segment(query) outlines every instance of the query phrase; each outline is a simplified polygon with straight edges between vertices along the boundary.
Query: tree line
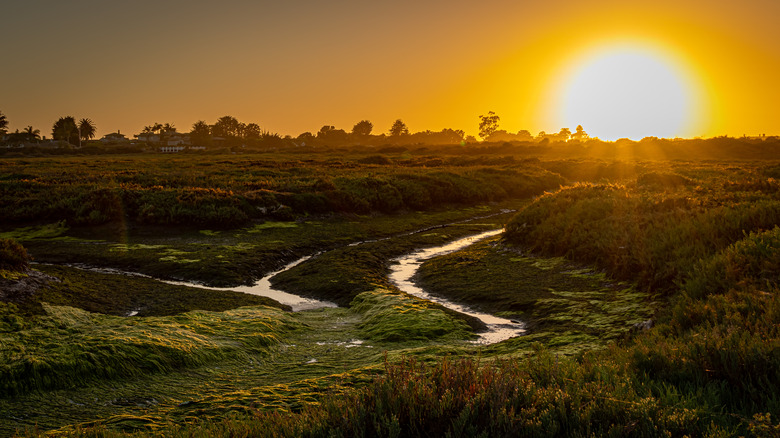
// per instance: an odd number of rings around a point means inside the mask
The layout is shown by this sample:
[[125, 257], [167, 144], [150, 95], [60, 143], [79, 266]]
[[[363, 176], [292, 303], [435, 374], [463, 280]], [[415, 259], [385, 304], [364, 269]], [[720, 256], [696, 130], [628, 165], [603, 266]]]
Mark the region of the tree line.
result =
[[[98, 128], [90, 118], [82, 118], [77, 122], [75, 117], [71, 116], [65, 116], [58, 119], [52, 126], [52, 139], [54, 140], [67, 142], [71, 144], [81, 146], [82, 141], [87, 141], [94, 138]], [[16, 130], [12, 133], [8, 133], [8, 121], [6, 116], [0, 110], [0, 139], [7, 143], [15, 144], [20, 143], [36, 143], [42, 140], [41, 131], [29, 125], [22, 131]]]
[[[313, 145], [384, 144], [457, 144], [478, 143], [477, 137], [466, 135], [464, 130], [445, 128], [439, 131], [426, 130], [413, 133], [402, 119], [396, 119], [385, 133], [374, 134], [374, 123], [368, 120], [360, 120], [349, 131], [324, 124], [317, 133], [304, 132], [296, 137], [284, 136], [264, 130], [256, 123], [245, 123], [230, 115], [218, 118], [212, 125], [201, 119], [193, 124], [189, 133], [191, 144], [202, 146], [221, 146], [232, 147], [239, 146], [278, 145], [293, 143], [298, 146]], [[487, 115], [479, 115], [479, 138], [485, 142], [558, 142], [572, 140], [587, 140], [589, 136], [580, 125], [573, 134], [569, 128], [562, 128], [558, 133], [547, 133], [543, 130], [535, 136], [525, 129], [514, 133], [499, 129], [500, 117], [491, 110]], [[90, 118], [82, 118], [77, 122], [74, 116], [65, 116], [58, 119], [52, 126], [51, 138], [78, 146], [95, 137], [97, 127]], [[41, 140], [40, 130], [28, 126], [25, 130], [7, 133], [8, 120], [0, 111], [0, 136], [6, 143], [34, 143]], [[163, 142], [172, 135], [181, 135], [173, 124], [156, 122], [144, 127], [140, 134], [155, 134], [158, 142]]]

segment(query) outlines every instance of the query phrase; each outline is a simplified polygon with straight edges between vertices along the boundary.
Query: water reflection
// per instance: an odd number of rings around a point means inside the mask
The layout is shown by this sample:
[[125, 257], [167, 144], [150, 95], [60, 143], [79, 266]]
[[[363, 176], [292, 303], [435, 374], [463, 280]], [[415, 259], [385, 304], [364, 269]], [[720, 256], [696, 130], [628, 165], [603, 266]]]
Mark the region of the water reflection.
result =
[[442, 305], [458, 312], [472, 316], [477, 318], [487, 325], [488, 331], [479, 334], [479, 338], [475, 342], [481, 344], [489, 344], [499, 342], [517, 336], [522, 335], [525, 331], [524, 325], [507, 319], [476, 311], [466, 306], [452, 302], [440, 297], [430, 294], [415, 284], [413, 278], [424, 261], [460, 250], [481, 240], [497, 235], [503, 231], [499, 229], [489, 231], [457, 240], [441, 246], [422, 249], [395, 259], [390, 267], [391, 271], [389, 278], [394, 285], [403, 291], [410, 294]]
[[313, 256], [306, 256], [288, 264], [277, 270], [267, 274], [252, 285], [222, 288], [205, 286], [195, 283], [162, 280], [166, 283], [175, 285], [179, 285], [202, 288], [212, 290], [219, 290], [236, 291], [271, 298], [282, 304], [291, 306], [293, 311], [309, 310], [326, 307], [338, 307], [335, 303], [308, 298], [306, 298], [279, 290], [272, 287], [270, 279], [279, 273], [292, 268], [312, 257]]

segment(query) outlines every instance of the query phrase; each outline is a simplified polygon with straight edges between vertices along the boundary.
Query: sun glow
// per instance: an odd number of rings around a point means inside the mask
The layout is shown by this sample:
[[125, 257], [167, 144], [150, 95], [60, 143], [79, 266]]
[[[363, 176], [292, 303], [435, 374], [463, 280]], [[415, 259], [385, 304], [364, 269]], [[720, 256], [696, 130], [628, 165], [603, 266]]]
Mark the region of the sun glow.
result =
[[667, 137], [694, 135], [699, 111], [696, 87], [688, 72], [670, 56], [657, 50], [628, 45], [624, 45], [592, 51], [578, 58], [561, 78], [557, 85], [556, 117], [566, 128], [581, 125], [592, 135], [608, 141], [623, 138], [640, 139], [648, 136]]

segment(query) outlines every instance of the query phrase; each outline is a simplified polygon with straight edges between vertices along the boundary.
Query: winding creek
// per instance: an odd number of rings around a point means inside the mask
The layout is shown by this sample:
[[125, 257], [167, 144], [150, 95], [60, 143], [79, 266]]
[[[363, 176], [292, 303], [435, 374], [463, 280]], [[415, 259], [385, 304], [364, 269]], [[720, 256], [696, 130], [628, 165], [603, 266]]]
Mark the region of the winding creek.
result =
[[[487, 330], [479, 334], [479, 338], [473, 342], [479, 344], [492, 344], [523, 334], [526, 330], [522, 323], [476, 311], [468, 307], [428, 293], [416, 284], [414, 278], [423, 261], [460, 250], [487, 238], [497, 235], [504, 230], [496, 229], [462, 238], [436, 247], [423, 248], [391, 260], [389, 279], [391, 283], [404, 292], [442, 305], [452, 310], [477, 318], [486, 325]], [[156, 279], [164, 283], [212, 290], [236, 291], [270, 298], [291, 307], [294, 312], [338, 306], [334, 303], [295, 295], [274, 288], [270, 282], [273, 277], [321, 254], [317, 253], [296, 260], [275, 271], [269, 273], [251, 285], [231, 287], [211, 287], [192, 282]], [[153, 278], [146, 275], [107, 268], [98, 268], [77, 264], [70, 264], [71, 267], [99, 272], [121, 275], [132, 275]], [[353, 246], [385, 239], [355, 242], [348, 246]], [[135, 316], [136, 310], [126, 316]]]
[[473, 310], [467, 307], [430, 294], [417, 285], [414, 278], [423, 262], [432, 258], [445, 255], [462, 249], [487, 238], [500, 234], [503, 229], [489, 231], [459, 239], [437, 247], [424, 248], [392, 260], [391, 271], [389, 278], [392, 283], [401, 290], [414, 296], [434, 302], [461, 313], [477, 318], [487, 326], [487, 331], [481, 333], [475, 343], [482, 344], [490, 344], [499, 342], [513, 337], [522, 335], [525, 331], [524, 324]]
[[169, 284], [201, 288], [212, 290], [219, 290], [236, 291], [271, 298], [283, 304], [291, 306], [293, 311], [301, 311], [327, 307], [338, 307], [335, 303], [308, 298], [303, 297], [285, 292], [274, 288], [271, 284], [270, 279], [276, 275], [292, 268], [317, 255], [303, 257], [288, 264], [277, 270], [267, 274], [252, 285], [220, 288], [218, 287], [210, 287], [195, 283], [176, 281], [160, 280]]
[[[477, 318], [487, 326], [487, 331], [480, 333], [475, 343], [482, 344], [492, 344], [523, 334], [526, 330], [522, 323], [476, 311], [465, 306], [428, 293], [416, 284], [414, 278], [423, 261], [460, 250], [487, 238], [500, 234], [503, 230], [497, 229], [465, 237], [439, 246], [421, 249], [391, 260], [389, 279], [399, 289], [414, 296], [440, 304], [452, 310]], [[273, 288], [270, 280], [276, 275], [292, 268], [318, 255], [317, 254], [301, 258], [265, 276], [250, 286], [219, 288], [209, 287], [195, 283], [165, 280], [164, 283], [216, 290], [230, 290], [268, 297], [292, 307], [293, 311], [310, 310], [325, 307], [338, 307], [334, 303], [298, 296]], [[351, 243], [350, 246], [356, 246], [369, 241]]]

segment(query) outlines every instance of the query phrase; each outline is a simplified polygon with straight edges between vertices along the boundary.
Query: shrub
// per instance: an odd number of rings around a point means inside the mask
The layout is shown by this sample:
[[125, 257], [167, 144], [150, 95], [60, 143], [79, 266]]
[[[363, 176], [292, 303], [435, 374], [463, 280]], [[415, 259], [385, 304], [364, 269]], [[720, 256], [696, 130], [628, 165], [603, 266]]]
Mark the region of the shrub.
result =
[[0, 238], [0, 270], [23, 271], [29, 269], [29, 263], [31, 258], [24, 247], [12, 239], [8, 239]]

